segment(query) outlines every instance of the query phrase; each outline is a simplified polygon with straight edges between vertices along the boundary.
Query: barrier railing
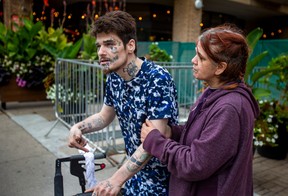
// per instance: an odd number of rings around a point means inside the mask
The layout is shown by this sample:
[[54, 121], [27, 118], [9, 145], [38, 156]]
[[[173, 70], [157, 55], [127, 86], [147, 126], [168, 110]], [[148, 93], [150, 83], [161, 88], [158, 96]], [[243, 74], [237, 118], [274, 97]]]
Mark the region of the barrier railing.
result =
[[[47, 136], [58, 122], [63, 123], [69, 130], [72, 125], [100, 111], [102, 107], [105, 88], [105, 76], [102, 71], [102, 67], [95, 62], [83, 61], [78, 60], [58, 59], [56, 63], [55, 76], [56, 93], [55, 108], [55, 116], [57, 117], [57, 121], [53, 127], [49, 131], [46, 135]], [[191, 64], [177, 63], [157, 63], [168, 69], [175, 81], [178, 93], [179, 111], [179, 122], [185, 122], [188, 116], [191, 104], [197, 99], [198, 91], [200, 88], [200, 83], [193, 78], [192, 69]], [[121, 131], [118, 122], [117, 118], [109, 126], [102, 130], [92, 133], [84, 134], [85, 139], [94, 147], [99, 151], [105, 153], [108, 161], [114, 166], [120, 164], [110, 156], [115, 154], [124, 153], [124, 144]]]

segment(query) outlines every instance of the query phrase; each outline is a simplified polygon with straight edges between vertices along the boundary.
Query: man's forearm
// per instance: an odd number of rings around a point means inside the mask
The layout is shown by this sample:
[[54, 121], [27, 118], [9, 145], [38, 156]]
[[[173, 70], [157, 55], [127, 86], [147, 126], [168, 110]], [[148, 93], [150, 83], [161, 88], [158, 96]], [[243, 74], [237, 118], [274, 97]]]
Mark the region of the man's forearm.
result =
[[119, 182], [120, 183], [119, 185], [121, 186], [129, 179], [144, 167], [151, 158], [152, 156], [146, 152], [143, 148], [143, 147], [142, 143], [136, 150], [132, 156], [122, 165], [120, 169], [115, 172], [112, 178], [113, 178]]
[[107, 126], [108, 123], [105, 123], [105, 122], [101, 115], [97, 114], [95, 114], [78, 123], [77, 124], [78, 128], [80, 129], [83, 134], [88, 133], [95, 131], [100, 130]]
[[131, 177], [136, 173], [141, 170], [142, 167], [149, 161], [152, 156], [147, 152], [144, 149], [142, 144], [141, 144], [134, 153], [128, 160], [124, 166], [126, 167], [128, 173], [129, 171], [132, 175]]

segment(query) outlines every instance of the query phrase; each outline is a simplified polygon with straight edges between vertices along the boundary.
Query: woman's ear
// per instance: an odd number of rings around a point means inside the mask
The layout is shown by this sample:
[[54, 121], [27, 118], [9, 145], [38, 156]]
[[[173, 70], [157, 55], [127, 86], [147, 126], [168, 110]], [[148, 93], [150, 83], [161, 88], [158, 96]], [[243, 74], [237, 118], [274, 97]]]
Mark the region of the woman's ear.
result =
[[216, 72], [215, 70], [215, 75], [220, 75], [225, 71], [227, 67], [227, 63], [226, 62], [222, 62], [218, 64], [217, 67]]
[[130, 39], [126, 46], [127, 49], [129, 53], [134, 53], [135, 48], [135, 44], [136, 44], [134, 39]]

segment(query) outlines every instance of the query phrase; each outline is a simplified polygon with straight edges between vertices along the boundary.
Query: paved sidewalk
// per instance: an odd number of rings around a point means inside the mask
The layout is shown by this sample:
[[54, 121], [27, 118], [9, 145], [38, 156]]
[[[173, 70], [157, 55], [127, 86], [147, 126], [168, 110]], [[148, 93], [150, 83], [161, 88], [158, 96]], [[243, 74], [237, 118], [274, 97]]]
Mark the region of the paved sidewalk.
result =
[[288, 158], [287, 156], [285, 160], [275, 160], [262, 157], [256, 153], [254, 156], [253, 166], [254, 184], [254, 192], [261, 196], [288, 196]]
[[[68, 129], [59, 123], [46, 138], [45, 135], [50, 128], [52, 127], [56, 120], [52, 104], [49, 102], [34, 102], [32, 103], [7, 103], [7, 110], [0, 110], [0, 130], [1, 134], [0, 141], [0, 150], [1, 154], [0, 163], [1, 171], [0, 180], [1, 184], [0, 189], [0, 195], [7, 196], [13, 195], [34, 196], [54, 196], [55, 159], [72, 155], [79, 154], [78, 150], [67, 147]], [[62, 169], [64, 188], [64, 195], [70, 196], [81, 192], [81, 188], [79, 184], [78, 178], [71, 175], [69, 169], [68, 163], [62, 163]], [[110, 164], [106, 159], [101, 159], [97, 162], [106, 164], [106, 168], [95, 173], [97, 182], [103, 180], [111, 176], [117, 169]], [[124, 155], [115, 155], [114, 158], [120, 162]]]
[[[47, 132], [56, 121], [53, 106], [48, 100], [43, 102], [21, 103], [7, 103], [7, 109], [0, 111], [0, 130], [1, 134], [0, 141], [0, 153], [1, 151], [0, 166], [2, 171], [0, 176], [1, 184], [0, 191], [2, 195], [8, 196], [12, 195], [35, 196], [43, 195], [47, 196], [54, 195], [54, 186], [53, 182], [55, 170], [55, 161], [57, 157], [62, 157], [67, 155], [78, 154], [78, 151], [67, 147], [67, 143], [68, 129], [59, 123], [46, 139], [45, 135]], [[254, 159], [253, 169], [254, 179], [254, 189], [255, 195], [264, 196], [288, 196], [288, 157], [284, 160], [271, 160], [260, 156], [256, 153]], [[62, 169], [64, 180], [64, 185], [65, 195], [72, 195], [81, 191], [77, 178], [69, 174], [69, 165], [63, 164]], [[112, 166], [105, 159], [101, 159], [100, 162], [106, 163], [107, 168], [96, 173], [97, 180], [102, 180], [108, 178], [117, 168]], [[117, 155], [115, 159], [122, 160], [123, 155]]]

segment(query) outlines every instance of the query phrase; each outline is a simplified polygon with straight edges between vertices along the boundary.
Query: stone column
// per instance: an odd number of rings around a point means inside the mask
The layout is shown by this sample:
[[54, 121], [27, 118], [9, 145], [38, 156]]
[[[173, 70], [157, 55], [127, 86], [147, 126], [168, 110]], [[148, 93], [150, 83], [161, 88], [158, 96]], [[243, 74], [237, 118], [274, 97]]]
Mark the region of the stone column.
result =
[[9, 28], [13, 27], [12, 26], [12, 21], [13, 19], [16, 23], [18, 19], [24, 17], [30, 17], [30, 16], [32, 13], [32, 8], [33, 0], [5, 0], [4, 2], [3, 0], [4, 24]]
[[172, 41], [179, 42], [195, 42], [201, 31], [200, 22], [201, 24], [202, 18], [202, 9], [196, 9], [195, 6], [195, 0], [174, 0], [174, 6], [173, 27], [173, 34]]

